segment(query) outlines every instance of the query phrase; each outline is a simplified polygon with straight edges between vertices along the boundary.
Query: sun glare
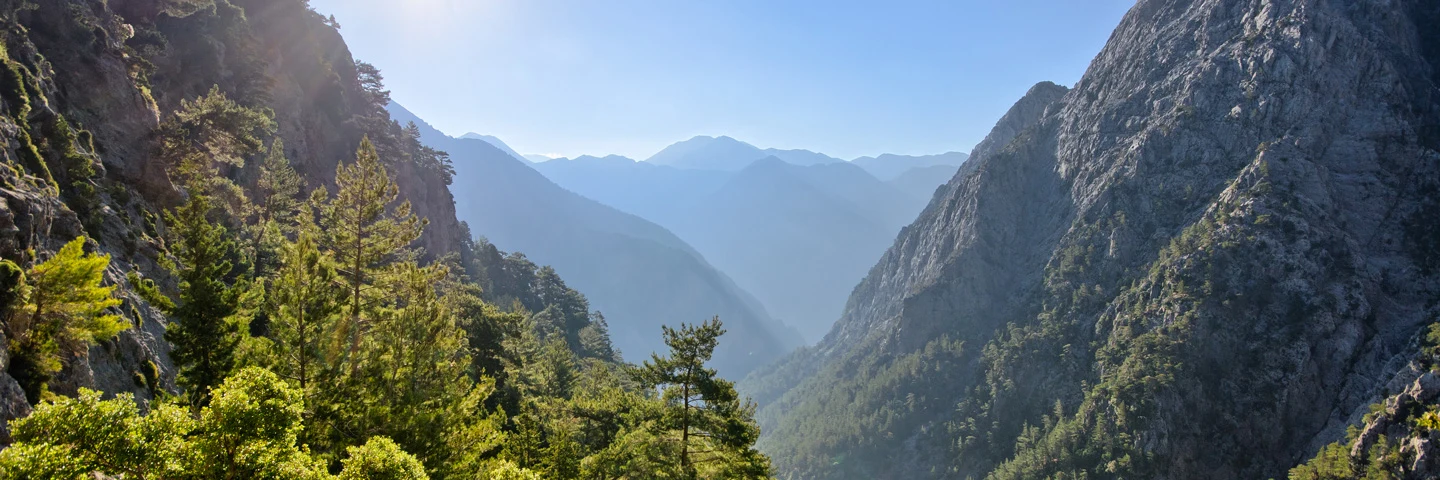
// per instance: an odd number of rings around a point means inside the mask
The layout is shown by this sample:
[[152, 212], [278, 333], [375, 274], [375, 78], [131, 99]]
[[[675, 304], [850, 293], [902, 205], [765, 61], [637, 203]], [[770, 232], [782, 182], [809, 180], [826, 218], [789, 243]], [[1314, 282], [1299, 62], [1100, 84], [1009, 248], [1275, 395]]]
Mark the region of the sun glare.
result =
[[502, 2], [495, 0], [403, 0], [401, 4], [399, 20], [406, 26], [409, 33], [429, 37], [439, 37], [447, 35], [457, 29], [487, 29], [493, 27]]

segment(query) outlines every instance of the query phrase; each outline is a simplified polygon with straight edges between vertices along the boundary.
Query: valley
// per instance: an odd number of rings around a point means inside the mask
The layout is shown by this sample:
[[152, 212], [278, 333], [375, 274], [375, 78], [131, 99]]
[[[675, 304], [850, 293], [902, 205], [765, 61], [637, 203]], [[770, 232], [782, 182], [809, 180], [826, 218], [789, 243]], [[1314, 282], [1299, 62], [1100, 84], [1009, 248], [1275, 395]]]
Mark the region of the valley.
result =
[[1014, 4], [569, 3], [336, 0], [0, 0], [0, 432], [0, 478], [611, 479], [1423, 479], [1440, 477], [1440, 28], [1440, 5], [1433, 1], [1221, 0]]

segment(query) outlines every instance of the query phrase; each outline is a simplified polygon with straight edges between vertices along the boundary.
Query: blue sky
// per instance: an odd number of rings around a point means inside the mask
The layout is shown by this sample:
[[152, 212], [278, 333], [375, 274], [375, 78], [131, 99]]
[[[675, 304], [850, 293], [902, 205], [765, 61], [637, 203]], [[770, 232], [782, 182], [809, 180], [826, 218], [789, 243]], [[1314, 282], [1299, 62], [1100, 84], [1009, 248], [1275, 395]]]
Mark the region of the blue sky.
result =
[[569, 156], [617, 154], [643, 159], [669, 144], [696, 135], [728, 135], [762, 147], [810, 149], [843, 158], [884, 153], [915, 154], [968, 151], [1030, 86], [1044, 79], [1071, 86], [1079, 78], [1134, 0], [880, 1], [798, 0], [310, 0], [318, 12], [335, 15], [356, 58], [381, 67], [394, 99], [452, 136], [471, 131], [498, 136], [519, 152]]

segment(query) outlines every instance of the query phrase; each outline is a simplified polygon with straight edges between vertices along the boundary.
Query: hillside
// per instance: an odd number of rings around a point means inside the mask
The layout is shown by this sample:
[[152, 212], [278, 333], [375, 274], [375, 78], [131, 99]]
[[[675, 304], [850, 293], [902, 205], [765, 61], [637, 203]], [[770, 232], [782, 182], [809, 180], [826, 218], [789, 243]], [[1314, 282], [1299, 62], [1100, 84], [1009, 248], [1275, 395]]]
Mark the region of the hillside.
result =
[[845, 298], [906, 222], [913, 220], [938, 185], [949, 179], [926, 175], [901, 188], [878, 180], [856, 165], [840, 161], [801, 166], [771, 155], [735, 172], [674, 167], [610, 156], [552, 160], [532, 166], [558, 184], [583, 196], [663, 225], [693, 246], [716, 267], [731, 276], [746, 292], [753, 292], [769, 313], [800, 331], [807, 343], [818, 341], [840, 313]]
[[[168, 320], [127, 277], [156, 280], [166, 292], [178, 287], [176, 278], [160, 263], [174, 253], [166, 243], [171, 225], [162, 213], [177, 206], [184, 196], [172, 149], [159, 140], [174, 125], [203, 140], [204, 127], [185, 123], [176, 112], [194, 108], [203, 96], [232, 111], [267, 108], [273, 122], [271, 136], [285, 139], [285, 152], [304, 181], [313, 187], [333, 188], [338, 164], [354, 157], [362, 138], [369, 136], [391, 164], [400, 196], [412, 203], [414, 213], [430, 221], [417, 245], [431, 258], [461, 252], [464, 239], [442, 169], [415, 161], [400, 129], [373, 100], [383, 97], [378, 77], [353, 60], [341, 36], [301, 2], [274, 0], [224, 1], [196, 11], [139, 0], [103, 2], [75, 1], [0, 3], [0, 22], [6, 25], [3, 59], [10, 73], [0, 136], [5, 136], [4, 202], [0, 256], [24, 265], [29, 254], [47, 258], [72, 239], [87, 235], [86, 249], [112, 258], [103, 279], [125, 303], [115, 311], [131, 328], [120, 332], [113, 340], [67, 353], [62, 368], [49, 382], [50, 392], [74, 396], [82, 387], [149, 400], [175, 390], [177, 370], [165, 334]], [[1, 413], [6, 421], [28, 414], [31, 408], [8, 371], [0, 374]], [[247, 191], [255, 186], [259, 162], [224, 171], [222, 178]], [[229, 149], [254, 156], [271, 142], [245, 147], [247, 140], [234, 140]], [[210, 125], [230, 125], [236, 117], [220, 117]], [[19, 354], [13, 350], [2, 357], [13, 361]]]
[[515, 158], [524, 161], [530, 161], [526, 156], [518, 153], [497, 137], [489, 135], [484, 135], [472, 132], [461, 136], [460, 139], [475, 139], [484, 141]]
[[562, 189], [522, 162], [480, 139], [459, 139], [446, 136], [400, 106], [392, 103], [389, 110], [398, 121], [417, 124], [426, 145], [448, 152], [455, 166], [455, 206], [458, 216], [476, 235], [485, 237], [501, 250], [522, 252], [536, 263], [553, 266], [566, 281], [587, 296], [594, 308], [606, 315], [615, 345], [629, 359], [639, 361], [663, 346], [655, 333], [664, 325], [698, 321], [718, 315], [727, 323], [729, 341], [715, 354], [717, 367], [728, 375], [739, 376], [789, 351], [800, 342], [784, 324], [772, 319], [762, 306], [681, 239], [660, 226]]
[[[1308, 0], [1175, 2], [1142, 0], [1133, 7], [1073, 90], [1041, 83], [1018, 102], [971, 155], [975, 170], [947, 183], [853, 292], [838, 323], [820, 344], [750, 376], [742, 386], [761, 403], [762, 449], [774, 457], [779, 476], [797, 478], [1281, 478], [1327, 443], [1342, 441], [1357, 412], [1391, 394], [1385, 386], [1408, 357], [1406, 350], [1438, 316], [1434, 209], [1440, 177], [1440, 38], [1432, 32], [1440, 7], [1423, 1], [1339, 3]], [[1385, 475], [1406, 476], [1411, 467], [1395, 463]]]
[[843, 300], [865, 270], [893, 239], [905, 214], [908, 198], [859, 169], [844, 163], [799, 167], [772, 157], [757, 162], [741, 171], [714, 192], [693, 202], [692, 206], [663, 221], [760, 299], [772, 314], [800, 330], [808, 343], [819, 339], [839, 313]]

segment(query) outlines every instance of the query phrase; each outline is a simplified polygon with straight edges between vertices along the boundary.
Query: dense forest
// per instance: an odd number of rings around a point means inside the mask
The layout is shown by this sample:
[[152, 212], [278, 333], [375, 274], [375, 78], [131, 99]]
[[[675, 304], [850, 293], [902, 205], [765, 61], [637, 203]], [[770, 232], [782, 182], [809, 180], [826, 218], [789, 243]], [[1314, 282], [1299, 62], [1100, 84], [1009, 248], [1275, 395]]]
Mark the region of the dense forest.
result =
[[0, 301], [4, 337], [5, 449], [0, 452], [0, 478], [490, 478], [767, 478], [770, 461], [756, 450], [755, 407], [707, 365], [726, 329], [718, 318], [656, 330], [670, 349], [638, 365], [624, 363], [610, 341], [606, 319], [551, 269], [472, 237], [445, 203], [453, 170], [447, 154], [421, 145], [417, 129], [390, 120], [382, 75], [375, 67], [349, 59], [335, 21], [313, 12], [303, 0], [3, 0], [4, 48], [0, 52], [7, 162], [1, 172], [9, 229], [0, 241]]

